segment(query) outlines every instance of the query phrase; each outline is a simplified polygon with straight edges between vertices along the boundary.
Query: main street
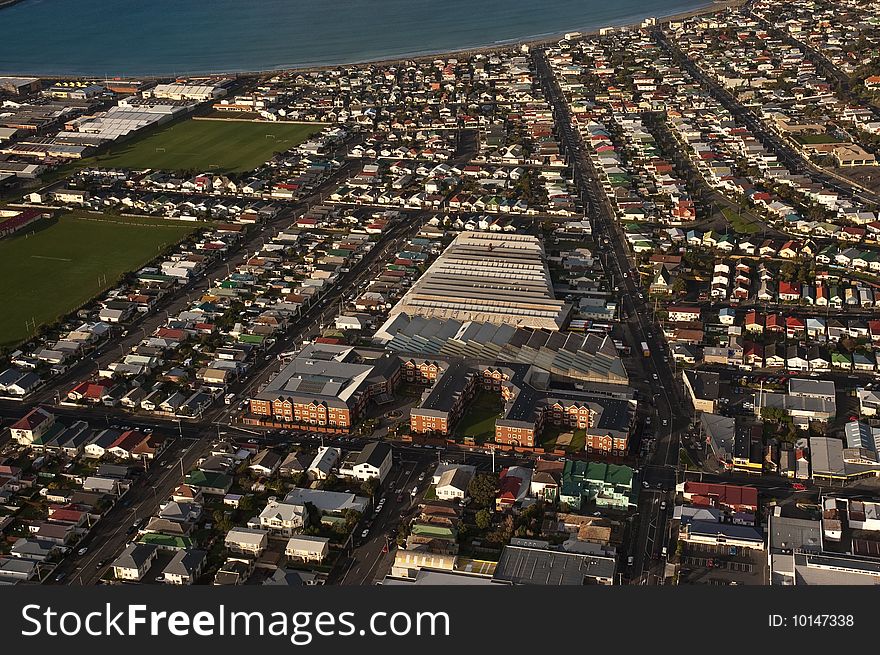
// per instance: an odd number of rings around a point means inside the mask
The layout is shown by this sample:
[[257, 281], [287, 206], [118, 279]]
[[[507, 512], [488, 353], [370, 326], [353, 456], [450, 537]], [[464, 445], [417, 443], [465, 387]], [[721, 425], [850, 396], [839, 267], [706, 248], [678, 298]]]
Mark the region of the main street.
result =
[[647, 571], [656, 570], [662, 580], [662, 562], [659, 557], [666, 538], [657, 538], [657, 526], [665, 527], [672, 510], [681, 434], [690, 424], [690, 414], [667, 353], [667, 345], [656, 322], [644, 300], [644, 294], [639, 284], [639, 276], [614, 210], [603, 189], [580, 135], [574, 128], [568, 105], [543, 51], [535, 50], [533, 56], [537, 74], [542, 82], [553, 109], [562, 148], [573, 170], [574, 179], [588, 208], [597, 236], [608, 241], [604, 261], [614, 286], [619, 286], [628, 346], [635, 352], [641, 352], [641, 341], [648, 343], [649, 352], [636, 366], [637, 370], [629, 370], [632, 386], [638, 391], [641, 402], [652, 405], [657, 419], [657, 444], [648, 460], [643, 464], [638, 478], [642, 484], [659, 491], [639, 494], [639, 537], [630, 547], [634, 561], [630, 577], [640, 577]]

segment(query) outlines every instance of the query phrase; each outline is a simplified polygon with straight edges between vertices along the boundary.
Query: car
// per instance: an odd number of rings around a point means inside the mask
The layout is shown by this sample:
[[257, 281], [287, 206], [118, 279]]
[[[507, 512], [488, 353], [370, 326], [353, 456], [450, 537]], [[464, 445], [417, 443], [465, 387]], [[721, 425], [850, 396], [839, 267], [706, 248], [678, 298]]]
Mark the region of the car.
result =
[[710, 558], [706, 562], [706, 567], [709, 568], [713, 568], [714, 566], [714, 560]]
[[59, 574], [54, 577], [54, 581], [57, 583], [62, 583], [66, 578], [66, 574], [62, 573]]
[[661, 511], [666, 509], [667, 505], [666, 501], [664, 500], [665, 501], [661, 501], [660, 506]]
[[420, 482], [424, 481], [426, 474], [427, 473], [423, 472], [419, 475], [418, 480]]
[[668, 552], [668, 550], [666, 546], [663, 546], [661, 552], [661, 556], [666, 557]]
[[806, 486], [800, 483], [795, 483], [791, 485], [791, 487], [794, 491], [804, 491], [807, 489]]
[[88, 547], [82, 547], [77, 551], [77, 555], [80, 556], [81, 556], [85, 555], [88, 551]]
[[101, 568], [108, 563], [109, 560], [105, 559], [100, 559], [96, 564], [96, 568], [99, 569]]
[[632, 555], [628, 557], [627, 564], [630, 566], [632, 566], [634, 562], [634, 555], [633, 557]]
[[650, 486], [648, 482], [647, 481], [643, 481], [642, 484], [644, 488], [649, 488]]
[[369, 535], [371, 529], [367, 528], [362, 531], [361, 536], [362, 539], [367, 539]]
[[659, 482], [654, 486], [658, 489], [662, 489], [663, 487], [663, 483], [661, 482]]

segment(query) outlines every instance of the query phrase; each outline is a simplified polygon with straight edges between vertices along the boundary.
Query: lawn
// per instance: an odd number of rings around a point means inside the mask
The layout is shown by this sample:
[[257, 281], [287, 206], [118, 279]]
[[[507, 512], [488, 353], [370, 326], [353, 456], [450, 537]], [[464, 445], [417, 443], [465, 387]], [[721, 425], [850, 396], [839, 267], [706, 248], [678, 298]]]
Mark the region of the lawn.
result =
[[820, 144], [839, 143], [843, 143], [842, 139], [837, 138], [832, 135], [825, 133], [827, 134], [802, 134], [795, 137], [797, 141], [803, 144]]
[[200, 172], [239, 172], [253, 170], [270, 159], [275, 152], [281, 152], [295, 147], [323, 128], [323, 124], [302, 124], [208, 120], [185, 120], [154, 132], [145, 137], [114, 146], [106, 153], [84, 160], [79, 164], [132, 169], [194, 170]]
[[586, 429], [573, 429], [567, 426], [556, 426], [552, 424], [548, 424], [543, 427], [540, 438], [540, 446], [549, 451], [556, 449], [563, 450], [573, 454], [584, 451], [586, 438]]
[[741, 214], [735, 210], [726, 207], [722, 209], [722, 213], [731, 226], [737, 233], [744, 234], [754, 234], [761, 231], [761, 225], [747, 216]]
[[503, 408], [499, 395], [495, 393], [480, 391], [474, 399], [467, 411], [461, 419], [458, 425], [457, 432], [460, 436], [474, 436], [479, 444], [493, 439], [495, 432], [495, 422]]
[[27, 338], [36, 326], [51, 323], [82, 305], [117, 282], [124, 273], [134, 270], [157, 256], [162, 250], [175, 244], [196, 229], [194, 224], [148, 219], [136, 219], [86, 214], [73, 214], [51, 221], [41, 221], [34, 230], [0, 241], [0, 296], [3, 300], [3, 310], [0, 314], [0, 346], [11, 346]]

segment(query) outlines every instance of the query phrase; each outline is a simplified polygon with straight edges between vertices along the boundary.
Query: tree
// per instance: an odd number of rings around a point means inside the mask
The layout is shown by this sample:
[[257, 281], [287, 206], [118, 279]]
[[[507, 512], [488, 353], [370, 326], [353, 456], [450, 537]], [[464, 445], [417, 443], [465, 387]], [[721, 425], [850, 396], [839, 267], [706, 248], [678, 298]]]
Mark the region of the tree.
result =
[[254, 509], [254, 498], [251, 494], [247, 494], [240, 499], [238, 508], [244, 511], [250, 511]]
[[305, 527], [316, 527], [320, 525], [321, 519], [321, 511], [311, 502], [307, 501], [304, 505], [305, 511]]
[[473, 477], [468, 486], [468, 494], [473, 500], [476, 507], [483, 508], [490, 507], [496, 497], [499, 487], [498, 479], [496, 475], [488, 473], [480, 473]]
[[489, 528], [491, 524], [491, 514], [485, 509], [481, 509], [476, 513], [475, 518], [475, 522], [478, 528], [482, 530], [485, 530]]
[[373, 497], [377, 491], [379, 487], [380, 483], [378, 477], [371, 477], [363, 482], [361, 486], [363, 493], [369, 497]]
[[761, 416], [764, 420], [779, 422], [788, 422], [790, 418], [786, 410], [778, 407], [763, 407], [761, 410]]
[[232, 523], [225, 511], [221, 509], [218, 509], [213, 512], [212, 516], [215, 528], [220, 531], [225, 533], [232, 529]]

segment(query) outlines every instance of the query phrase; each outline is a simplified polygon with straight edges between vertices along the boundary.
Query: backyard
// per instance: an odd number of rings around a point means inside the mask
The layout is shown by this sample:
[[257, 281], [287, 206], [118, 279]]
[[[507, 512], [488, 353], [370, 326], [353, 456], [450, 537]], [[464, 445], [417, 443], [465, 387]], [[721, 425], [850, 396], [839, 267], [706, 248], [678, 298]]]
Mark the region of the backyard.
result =
[[494, 439], [495, 429], [495, 422], [503, 408], [499, 394], [485, 391], [479, 391], [458, 424], [457, 431], [458, 436], [470, 436], [475, 438], [478, 444]]
[[35, 229], [0, 242], [0, 296], [3, 300], [3, 311], [0, 315], [0, 347], [9, 347], [26, 339], [41, 325], [48, 324], [74, 310], [117, 282], [124, 273], [135, 270], [184, 238], [196, 229], [196, 225], [162, 220], [119, 218], [79, 213], [51, 220], [44, 220], [35, 225]]

